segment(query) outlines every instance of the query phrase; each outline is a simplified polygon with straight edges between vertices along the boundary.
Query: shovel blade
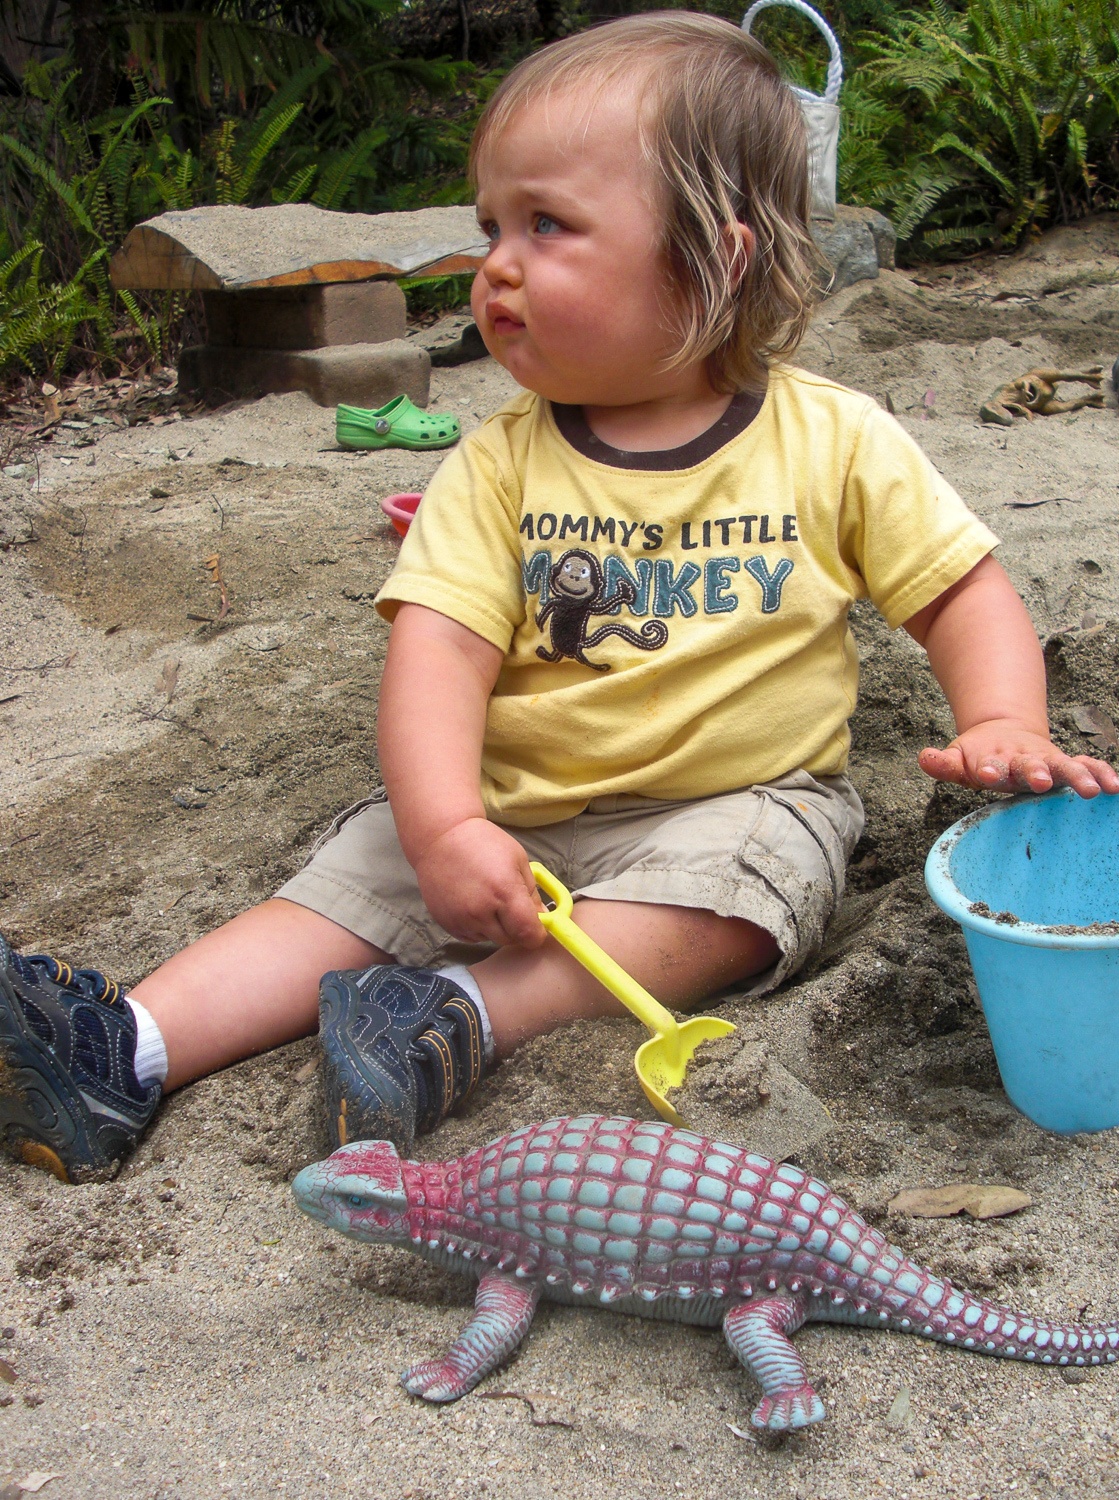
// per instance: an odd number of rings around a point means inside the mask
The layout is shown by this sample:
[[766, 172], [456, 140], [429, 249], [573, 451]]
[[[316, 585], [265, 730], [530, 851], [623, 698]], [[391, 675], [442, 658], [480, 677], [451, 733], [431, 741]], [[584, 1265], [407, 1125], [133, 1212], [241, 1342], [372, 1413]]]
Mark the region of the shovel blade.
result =
[[664, 1119], [677, 1126], [684, 1126], [685, 1122], [667, 1098], [668, 1092], [683, 1084], [688, 1064], [701, 1044], [731, 1034], [735, 1029], [734, 1025], [723, 1018], [701, 1016], [680, 1023], [675, 1033], [650, 1039], [637, 1050], [635, 1057], [635, 1069], [638, 1080], [651, 1104]]

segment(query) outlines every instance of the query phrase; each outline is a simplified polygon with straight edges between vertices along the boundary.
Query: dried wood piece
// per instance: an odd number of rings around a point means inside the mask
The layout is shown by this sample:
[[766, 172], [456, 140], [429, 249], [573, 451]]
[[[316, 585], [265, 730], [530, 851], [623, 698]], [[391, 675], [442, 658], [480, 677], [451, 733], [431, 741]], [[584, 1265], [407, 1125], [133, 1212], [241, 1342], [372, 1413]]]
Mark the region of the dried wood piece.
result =
[[[1036, 368], [1006, 385], [979, 409], [982, 421], [1011, 427], [1017, 415], [1032, 420], [1035, 415], [1049, 415], [1075, 411], [1088, 407], [1098, 408], [1104, 405], [1102, 366], [1095, 365], [1079, 371], [1063, 371], [1047, 368]], [[1073, 382], [1090, 385], [1092, 389], [1086, 394], [1070, 399], [1058, 398], [1056, 387], [1063, 382]]]

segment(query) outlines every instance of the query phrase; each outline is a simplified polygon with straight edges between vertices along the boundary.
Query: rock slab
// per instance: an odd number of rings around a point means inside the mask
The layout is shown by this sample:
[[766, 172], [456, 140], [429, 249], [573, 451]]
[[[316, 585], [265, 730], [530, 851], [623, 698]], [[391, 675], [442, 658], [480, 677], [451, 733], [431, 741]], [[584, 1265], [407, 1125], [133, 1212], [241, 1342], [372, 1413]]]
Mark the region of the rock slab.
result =
[[360, 281], [381, 277], [449, 274], [476, 270], [488, 252], [488, 242], [479, 229], [473, 206], [453, 206], [369, 215], [326, 211], [306, 203], [260, 207], [212, 206], [162, 214], [133, 228], [110, 263], [110, 275], [115, 288], [214, 291]]
[[376, 409], [402, 392], [421, 408], [428, 404], [431, 362], [427, 351], [408, 340], [395, 339], [379, 343], [359, 343], [312, 350], [275, 350], [206, 345], [183, 350], [179, 366], [179, 388], [214, 405], [235, 398], [254, 398], [268, 393], [301, 390], [320, 406], [334, 406], [343, 403]]

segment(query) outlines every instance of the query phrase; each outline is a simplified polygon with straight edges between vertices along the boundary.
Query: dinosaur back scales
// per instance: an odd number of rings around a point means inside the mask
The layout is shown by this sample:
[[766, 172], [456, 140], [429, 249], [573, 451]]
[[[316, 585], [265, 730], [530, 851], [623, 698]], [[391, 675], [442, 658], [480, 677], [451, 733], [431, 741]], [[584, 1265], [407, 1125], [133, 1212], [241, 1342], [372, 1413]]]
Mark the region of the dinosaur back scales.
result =
[[762, 1385], [763, 1398], [751, 1418], [756, 1426], [780, 1432], [821, 1420], [825, 1411], [789, 1338], [804, 1322], [819, 1321], [891, 1328], [996, 1356], [1054, 1365], [1095, 1365], [1119, 1361], [1119, 1326], [1080, 1327], [1033, 1319], [967, 1293], [908, 1259], [822, 1183], [795, 1168], [660, 1122], [586, 1116], [529, 1125], [457, 1159], [438, 1163], [403, 1162], [387, 1142], [354, 1142], [299, 1174], [292, 1186], [301, 1209], [358, 1240], [404, 1245], [427, 1260], [480, 1278], [474, 1314], [443, 1357], [414, 1366], [403, 1378], [407, 1390], [437, 1402], [463, 1396], [514, 1349], [528, 1330], [539, 1297], [709, 1326], [722, 1324], [729, 1346]]

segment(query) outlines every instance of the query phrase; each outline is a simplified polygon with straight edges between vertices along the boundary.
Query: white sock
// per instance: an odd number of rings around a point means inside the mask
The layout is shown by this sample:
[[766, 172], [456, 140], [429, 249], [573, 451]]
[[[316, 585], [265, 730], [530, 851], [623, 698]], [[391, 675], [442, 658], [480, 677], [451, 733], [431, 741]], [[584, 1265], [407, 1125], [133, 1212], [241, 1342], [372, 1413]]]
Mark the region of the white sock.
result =
[[495, 1060], [496, 1049], [487, 1008], [481, 991], [474, 977], [466, 965], [447, 965], [437, 972], [446, 977], [462, 989], [478, 1008], [482, 1026], [485, 1060], [489, 1065]]
[[137, 1028], [137, 1038], [134, 1059], [134, 1069], [137, 1080], [142, 1087], [154, 1082], [162, 1084], [167, 1076], [169, 1065], [163, 1036], [155, 1020], [143, 1004], [126, 994], [125, 998], [135, 1017]]

